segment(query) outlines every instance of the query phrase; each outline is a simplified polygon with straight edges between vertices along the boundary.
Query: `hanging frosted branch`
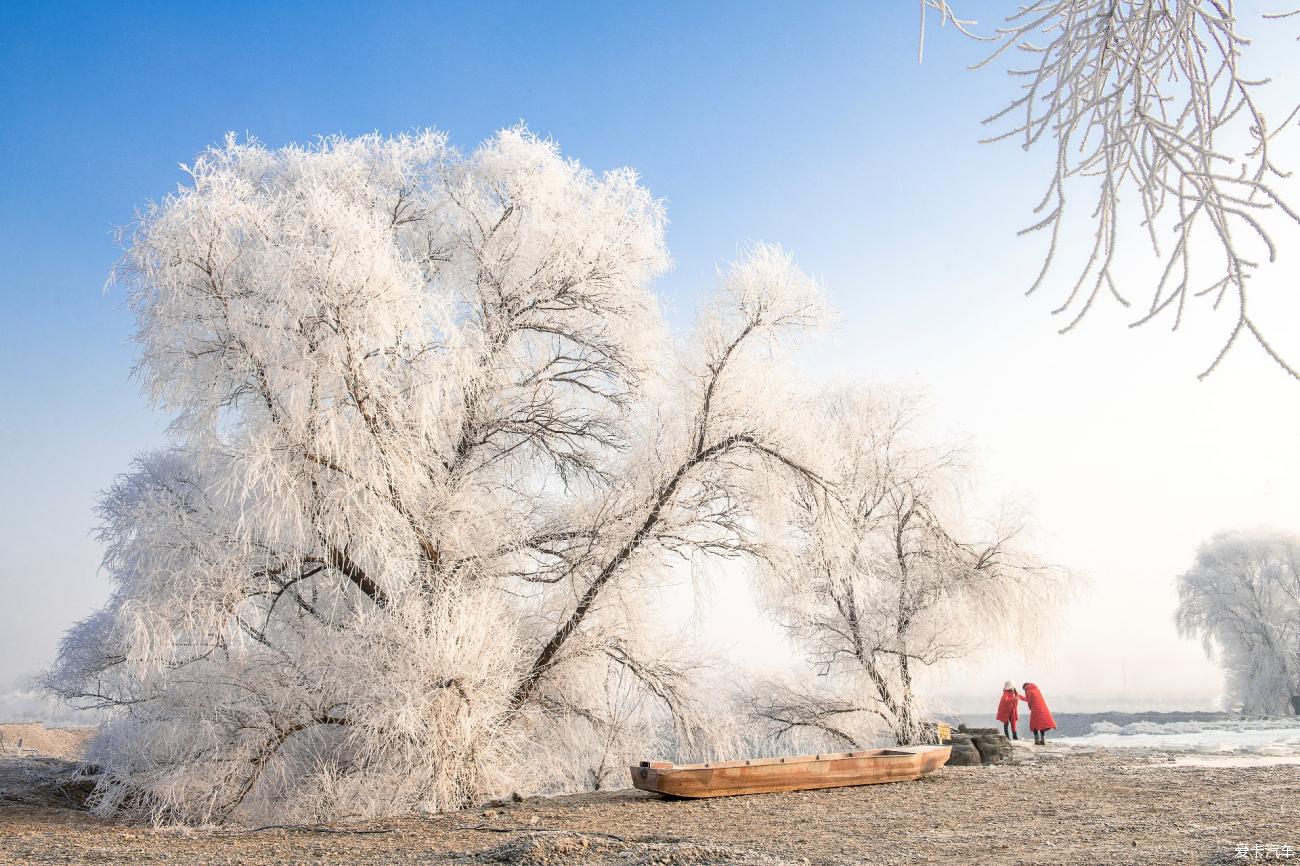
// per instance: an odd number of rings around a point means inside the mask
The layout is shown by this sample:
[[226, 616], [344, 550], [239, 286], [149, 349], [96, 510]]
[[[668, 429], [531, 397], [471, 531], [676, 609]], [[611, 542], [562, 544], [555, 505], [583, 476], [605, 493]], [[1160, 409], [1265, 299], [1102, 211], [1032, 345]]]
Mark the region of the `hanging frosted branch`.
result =
[[[1262, 16], [1268, 20], [1278, 20], [1300, 16], [1300, 8], [1286, 12], [1276, 13], [1266, 13]], [[1300, 36], [1297, 36], [1297, 41], [1300, 41]]]
[[1266, 81], [1249, 79], [1240, 65], [1247, 39], [1240, 34], [1231, 2], [1119, 2], [1115, 0], [1041, 0], [1025, 5], [997, 32], [1002, 44], [981, 67], [1015, 49], [1031, 61], [1008, 72], [1022, 82], [1022, 94], [984, 122], [1004, 129], [985, 141], [1018, 140], [1026, 151], [1046, 141], [1055, 144], [1054, 170], [1035, 212], [1040, 218], [1021, 233], [1047, 232], [1049, 239], [1044, 264], [1029, 292], [1043, 285], [1063, 246], [1066, 221], [1075, 208], [1075, 180], [1086, 179], [1093, 232], [1086, 262], [1055, 313], [1068, 317], [1062, 333], [1073, 329], [1104, 295], [1131, 307], [1119, 270], [1121, 245], [1128, 234], [1120, 200], [1138, 202], [1141, 226], [1163, 266], [1149, 301], [1136, 307], [1135, 327], [1165, 316], [1176, 330], [1194, 298], [1205, 298], [1213, 308], [1234, 308], [1237, 320], [1218, 354], [1200, 377], [1210, 374], [1242, 336], [1254, 341], [1288, 374], [1300, 379], [1300, 372], [1276, 350], [1249, 307], [1249, 282], [1265, 263], [1276, 260], [1279, 243], [1272, 233], [1300, 229], [1300, 212], [1282, 196], [1278, 182], [1288, 174], [1275, 159], [1274, 137], [1296, 117], [1295, 110], [1274, 128], [1257, 99]]
[[923, 61], [926, 32], [927, 20], [933, 12], [939, 15], [940, 26], [946, 26], [950, 24], [968, 37], [978, 39], [986, 39], [970, 29], [978, 23], [971, 19], [964, 19], [957, 15], [951, 5], [944, 0], [920, 0], [919, 32], [918, 43], [918, 62]]

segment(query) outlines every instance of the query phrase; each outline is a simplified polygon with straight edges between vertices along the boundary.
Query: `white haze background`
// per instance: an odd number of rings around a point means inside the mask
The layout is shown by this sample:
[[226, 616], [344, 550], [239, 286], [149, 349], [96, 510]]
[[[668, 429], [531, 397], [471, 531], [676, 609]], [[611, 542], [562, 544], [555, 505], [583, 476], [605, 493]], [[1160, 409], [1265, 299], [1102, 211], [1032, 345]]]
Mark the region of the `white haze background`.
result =
[[[933, 696], [955, 708], [991, 711], [1003, 679], [1039, 682], [1055, 710], [1211, 708], [1222, 681], [1195, 641], [1179, 639], [1173, 626], [1174, 576], [1190, 564], [1196, 546], [1221, 528], [1300, 524], [1300, 387], [1245, 345], [1207, 382], [1194, 379], [1219, 346], [1230, 319], [1198, 314], [1176, 335], [1157, 323], [1129, 332], [1123, 312], [1104, 306], [1068, 338], [1054, 335], [1055, 284], [1027, 301], [1020, 295], [1035, 273], [1040, 241], [1015, 239], [1038, 195], [1040, 157], [1026, 157], [1012, 145], [980, 148], [978, 119], [1002, 102], [1003, 80], [961, 71], [976, 50], [932, 33], [925, 68], [916, 69], [910, 43], [881, 51], [866, 71], [853, 67], [861, 59], [841, 49], [823, 51], [831, 94], [754, 87], [747, 102], [728, 101], [730, 79], [692, 103], [688, 78], [704, 61], [689, 43], [632, 59], [645, 90], [596, 124], [555, 108], [541, 95], [448, 107], [414, 91], [387, 113], [345, 120], [314, 85], [294, 127], [251, 100], [244, 117], [214, 116], [152, 159], [146, 182], [94, 203], [92, 227], [70, 236], [52, 209], [17, 220], [22, 186], [4, 206], [4, 256], [17, 264], [0, 282], [5, 301], [0, 466], [0, 685], [0, 717], [37, 712], [24, 680], [50, 661], [62, 630], [103, 602], [108, 586], [96, 572], [100, 549], [90, 537], [92, 499], [136, 453], [158, 442], [162, 421], [147, 412], [128, 380], [130, 319], [117, 297], [97, 292], [114, 255], [104, 233], [144, 199], [162, 194], [181, 178], [170, 169], [238, 123], [276, 144], [343, 127], [405, 129], [430, 123], [448, 129], [465, 145], [521, 116], [592, 168], [633, 165], [653, 192], [667, 198], [675, 270], [658, 283], [675, 322], [686, 322], [721, 255], [756, 237], [779, 241], [821, 280], [842, 320], [805, 372], [808, 377], [903, 380], [924, 391], [935, 426], [968, 442], [989, 496], [1024, 497], [1036, 509], [1036, 549], [1091, 580], [1043, 647], [1006, 646], [930, 685]], [[758, 617], [741, 575], [726, 574], [701, 598], [683, 583], [679, 608], [747, 663], [780, 667], [792, 659], [782, 636]], [[1296, 359], [1300, 250], [1284, 249], [1269, 291], [1256, 291], [1255, 313], [1290, 328], [1278, 341]], [[44, 125], [47, 137], [0, 142], [13, 178], [35, 165], [40, 149], [68, 132]], [[803, 61], [818, 45], [799, 45], [774, 55], [760, 40], [745, 49], [746, 71], [772, 76], [784, 57]], [[1263, 45], [1260, 58], [1278, 78], [1300, 75], [1295, 45], [1288, 37]], [[881, 113], [870, 76], [879, 70], [891, 63], [890, 79], [909, 114]], [[47, 181], [75, 191], [79, 170], [63, 165]], [[38, 100], [42, 65], [31, 64], [14, 81], [29, 81]], [[692, 127], [689, 141], [659, 134], [675, 119]], [[1292, 133], [1285, 161], [1298, 168], [1300, 147]], [[40, 271], [28, 251], [53, 251]], [[370, 80], [381, 87], [388, 71], [375, 65]], [[827, 40], [840, 25], [832, 19], [817, 32]], [[64, 245], [82, 255], [74, 261], [57, 255]]]

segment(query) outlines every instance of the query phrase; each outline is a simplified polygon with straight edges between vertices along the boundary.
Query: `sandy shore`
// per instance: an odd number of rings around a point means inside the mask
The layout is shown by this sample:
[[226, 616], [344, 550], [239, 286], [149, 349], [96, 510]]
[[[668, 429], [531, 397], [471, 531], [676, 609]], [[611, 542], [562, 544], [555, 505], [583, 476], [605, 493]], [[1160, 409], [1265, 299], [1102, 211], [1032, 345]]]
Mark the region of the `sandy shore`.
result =
[[1187, 766], [1169, 755], [1061, 746], [1020, 747], [1014, 764], [985, 768], [947, 768], [919, 782], [826, 791], [752, 796], [705, 801], [670, 801], [632, 790], [529, 800], [499, 808], [323, 828], [203, 831], [162, 830], [100, 820], [55, 802], [48, 792], [23, 794], [23, 779], [40, 776], [30, 761], [6, 760], [0, 775], [0, 863], [369, 864], [505, 863], [510, 864], [991, 864], [1170, 864], [1235, 863], [1238, 845], [1291, 845], [1300, 857], [1300, 820], [1297, 816], [1300, 766]]

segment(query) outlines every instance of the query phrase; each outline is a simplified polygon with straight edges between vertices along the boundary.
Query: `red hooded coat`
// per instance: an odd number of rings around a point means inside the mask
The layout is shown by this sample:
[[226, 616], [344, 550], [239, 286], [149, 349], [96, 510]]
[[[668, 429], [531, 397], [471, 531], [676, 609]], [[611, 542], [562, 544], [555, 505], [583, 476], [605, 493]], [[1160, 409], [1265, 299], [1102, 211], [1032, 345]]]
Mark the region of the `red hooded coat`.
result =
[[1055, 722], [1039, 688], [1033, 683], [1024, 684], [1025, 695], [1024, 700], [1029, 704], [1030, 714], [1029, 726], [1031, 731], [1041, 731], [1052, 730], [1056, 728]]
[[1018, 722], [1018, 704], [1021, 699], [1015, 689], [1008, 689], [1003, 692], [998, 706], [996, 718], [998, 722], [1014, 725]]

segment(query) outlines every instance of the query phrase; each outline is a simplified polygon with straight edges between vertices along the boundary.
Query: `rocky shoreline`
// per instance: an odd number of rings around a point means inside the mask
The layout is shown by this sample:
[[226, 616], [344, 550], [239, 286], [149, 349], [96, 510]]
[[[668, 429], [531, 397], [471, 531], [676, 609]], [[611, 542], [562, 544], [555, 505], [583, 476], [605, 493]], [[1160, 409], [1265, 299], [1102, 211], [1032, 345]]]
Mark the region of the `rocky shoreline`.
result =
[[948, 766], [978, 766], [1008, 762], [1014, 754], [1013, 742], [995, 728], [970, 728], [963, 724], [951, 736], [952, 753], [948, 762]]

